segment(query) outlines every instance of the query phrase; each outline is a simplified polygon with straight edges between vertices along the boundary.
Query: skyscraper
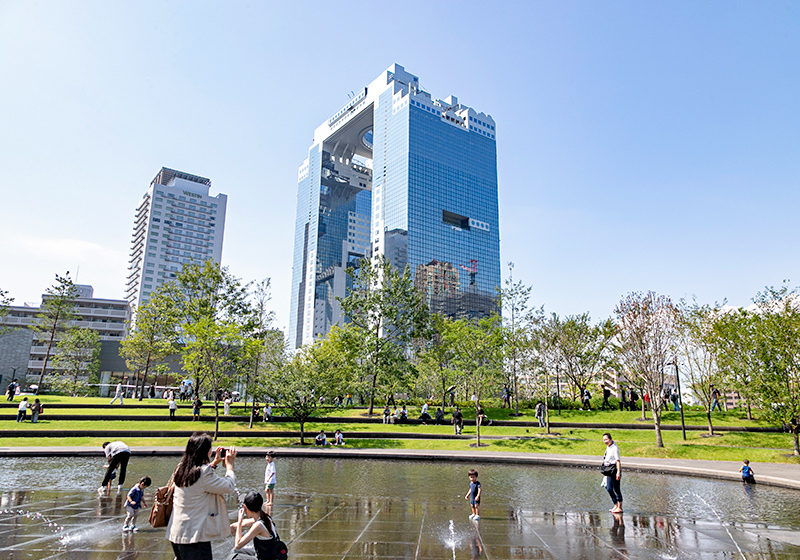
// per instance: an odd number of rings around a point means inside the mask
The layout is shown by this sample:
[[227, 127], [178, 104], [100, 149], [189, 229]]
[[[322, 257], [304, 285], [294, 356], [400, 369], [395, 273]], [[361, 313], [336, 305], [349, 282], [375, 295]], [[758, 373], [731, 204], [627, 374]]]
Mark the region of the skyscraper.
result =
[[410, 267], [416, 286], [425, 293], [431, 309], [454, 317], [484, 316], [495, 310], [496, 289], [500, 283], [498, 199], [494, 119], [461, 104], [453, 96], [437, 101], [420, 88], [418, 78], [395, 64], [352, 98], [342, 108], [315, 130], [313, 143], [299, 171], [289, 338], [296, 347], [311, 342], [342, 319], [336, 298], [345, 296], [347, 285], [346, 268], [365, 256], [383, 255], [398, 268]]
[[126, 298], [135, 308], [148, 300], [151, 293], [164, 282], [174, 279], [185, 263], [192, 262], [203, 262], [210, 259], [220, 262], [222, 249], [227, 199], [227, 195], [219, 194], [214, 197], [209, 195], [211, 180], [163, 167], [153, 180], [136, 211], [132, 239], [129, 272], [126, 288]]

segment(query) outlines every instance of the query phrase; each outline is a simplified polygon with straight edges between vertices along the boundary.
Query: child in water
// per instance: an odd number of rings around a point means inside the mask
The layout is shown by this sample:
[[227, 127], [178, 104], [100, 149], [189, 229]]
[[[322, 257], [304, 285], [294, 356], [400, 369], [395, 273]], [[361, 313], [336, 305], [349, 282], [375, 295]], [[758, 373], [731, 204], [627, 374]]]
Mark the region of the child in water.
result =
[[480, 520], [479, 511], [481, 492], [481, 483], [477, 480], [478, 472], [472, 468], [468, 473], [468, 476], [470, 481], [469, 490], [465, 496], [465, 500], [469, 500], [471, 507], [472, 514], [468, 518], [475, 521]]
[[127, 514], [125, 520], [123, 528], [123, 532], [137, 532], [136, 523], [137, 514], [140, 508], [147, 506], [144, 500], [144, 489], [151, 485], [151, 481], [150, 477], [146, 476], [140, 479], [138, 483], [134, 485], [128, 493], [126, 499], [126, 510]]
[[[270, 516], [262, 508], [264, 499], [258, 492], [250, 492], [245, 497], [238, 515], [238, 521], [231, 525], [235, 533], [234, 547], [236, 552], [240, 551], [244, 546], [252, 541], [258, 560], [267, 560], [281, 556], [285, 557], [286, 551], [285, 547], [276, 548], [276, 545], [283, 544], [278, 541], [277, 530]], [[250, 528], [245, 534], [246, 527]]]
[[745, 459], [742, 465], [739, 470], [742, 475], [742, 479], [743, 483], [755, 484], [754, 473], [752, 469], [749, 465], [749, 460]]

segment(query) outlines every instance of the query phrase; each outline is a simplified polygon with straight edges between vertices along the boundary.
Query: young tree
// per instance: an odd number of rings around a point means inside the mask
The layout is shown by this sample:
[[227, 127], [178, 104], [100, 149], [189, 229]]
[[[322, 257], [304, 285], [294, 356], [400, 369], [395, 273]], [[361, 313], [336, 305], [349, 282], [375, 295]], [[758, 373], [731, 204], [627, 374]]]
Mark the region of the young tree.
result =
[[9, 292], [0, 289], [0, 336], [1, 336], [13, 328], [5, 323], [5, 320], [8, 314], [8, 307], [13, 303], [14, 299], [8, 296]]
[[38, 333], [37, 339], [46, 345], [46, 351], [38, 383], [40, 391], [42, 388], [48, 363], [56, 342], [58, 332], [66, 328], [75, 318], [75, 302], [78, 292], [68, 272], [63, 276], [56, 275], [56, 283], [47, 289], [43, 301], [40, 313], [36, 316], [38, 321], [31, 326], [32, 330]]
[[761, 366], [757, 355], [756, 340], [755, 335], [759, 318], [756, 313], [741, 308], [734, 310], [720, 311], [715, 317], [710, 335], [710, 342], [713, 346], [721, 378], [719, 383], [724, 383], [725, 387], [738, 392], [745, 402], [747, 419], [752, 420], [751, 404], [755, 398], [752, 382], [759, 373]]
[[502, 320], [503, 324], [503, 345], [506, 366], [512, 385], [512, 390], [515, 410], [514, 415], [519, 416], [518, 366], [524, 352], [529, 343], [527, 326], [532, 317], [529, 307], [529, 301], [532, 288], [524, 285], [520, 281], [514, 282], [513, 277], [514, 262], [508, 262], [509, 274], [504, 288], [499, 289], [500, 306], [504, 313]]
[[140, 401], [143, 397], [145, 392], [145, 386], [148, 375], [156, 366], [161, 365], [168, 356], [178, 351], [178, 317], [176, 313], [176, 308], [165, 292], [158, 290], [153, 293], [148, 301], [143, 304], [136, 310], [135, 325], [126, 338], [121, 342], [120, 355], [126, 362], [131, 371], [142, 372], [141, 380], [137, 384], [137, 389]]
[[[370, 386], [368, 414], [373, 415], [375, 395], [379, 377], [407, 371], [405, 352], [407, 346], [425, 325], [427, 308], [420, 292], [414, 288], [408, 267], [401, 273], [394, 269], [386, 257], [380, 256], [373, 261], [363, 259], [359, 268], [348, 268], [348, 274], [353, 284], [347, 296], [340, 299], [341, 307], [348, 321], [356, 327], [352, 334], [359, 336], [361, 341], [357, 346], [364, 350], [363, 362], [369, 365]], [[395, 385], [388, 378], [386, 385]]]
[[64, 332], [58, 340], [53, 360], [54, 367], [62, 371], [64, 376], [68, 381], [66, 385], [72, 396], [77, 396], [78, 391], [87, 385], [81, 378], [99, 374], [100, 362], [99, 358], [100, 352], [100, 336], [98, 332], [88, 328], [72, 328]]
[[[465, 378], [468, 392], [471, 389], [476, 397], [476, 408], [483, 396], [496, 388], [502, 379], [502, 341], [501, 320], [496, 314], [473, 321], [464, 319], [453, 321], [448, 325], [444, 335], [453, 350], [453, 366], [462, 372]], [[476, 413], [476, 445], [480, 446], [480, 419]]]
[[529, 372], [541, 372], [537, 377], [541, 384], [538, 391], [534, 390], [534, 396], [538, 393], [543, 395], [543, 403], [545, 407], [545, 419], [546, 433], [550, 434], [549, 410], [551, 383], [563, 359], [561, 351], [561, 328], [562, 322], [556, 313], [546, 316], [543, 309], [537, 310], [531, 323], [530, 338], [531, 343], [525, 355], [525, 363]]
[[670, 298], [651, 292], [645, 293], [630, 293], [619, 302], [615, 310], [618, 328], [617, 349], [619, 360], [625, 369], [633, 378], [638, 380], [645, 394], [649, 395], [656, 437], [657, 447], [664, 447], [660, 424], [662, 407], [664, 403], [661, 397], [666, 377], [665, 368], [675, 353], [677, 329], [676, 324], [676, 309]]
[[448, 389], [458, 384], [458, 373], [450, 366], [453, 358], [453, 350], [449, 340], [444, 336], [452, 321], [448, 318], [439, 314], [432, 314], [425, 335], [417, 351], [416, 366], [419, 374], [417, 387], [419, 392], [426, 394], [440, 394], [442, 399], [442, 410], [446, 410]]
[[792, 433], [794, 455], [800, 455], [800, 293], [797, 288], [790, 290], [787, 286], [779, 288], [767, 288], [754, 299], [759, 310], [752, 325], [754, 326], [755, 351], [759, 374], [753, 378], [753, 389], [765, 418], [782, 424]]
[[588, 313], [567, 317], [565, 321], [557, 323], [560, 330], [559, 344], [562, 358], [562, 370], [574, 388], [574, 398], [581, 398], [583, 391], [587, 389], [590, 383], [595, 382], [610, 362], [612, 358], [611, 342], [616, 332], [616, 326], [609, 318], [593, 326]]
[[719, 307], [698, 304], [695, 300], [691, 304], [682, 299], [677, 306], [678, 329], [676, 361], [681, 364], [680, 368], [684, 378], [688, 380], [690, 389], [704, 408], [706, 413], [709, 435], [714, 435], [711, 411], [713, 400], [711, 385], [719, 386], [723, 379], [717, 364], [713, 331], [715, 322], [720, 312]]

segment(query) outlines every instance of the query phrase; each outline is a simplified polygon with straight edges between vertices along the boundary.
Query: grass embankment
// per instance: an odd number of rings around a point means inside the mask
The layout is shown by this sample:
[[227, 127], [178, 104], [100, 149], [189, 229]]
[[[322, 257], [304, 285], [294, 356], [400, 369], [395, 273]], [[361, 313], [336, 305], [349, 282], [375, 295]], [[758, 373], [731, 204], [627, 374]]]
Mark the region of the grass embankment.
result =
[[[702, 431], [688, 431], [684, 442], [679, 430], [662, 431], [665, 448], [656, 448], [651, 419], [642, 423], [640, 412], [563, 410], [551, 412], [551, 422], [593, 423], [592, 428], [552, 428], [549, 436], [540, 428], [513, 426], [485, 426], [481, 427], [483, 450], [564, 454], [597, 455], [602, 452], [601, 436], [609, 424], [642, 424], [647, 430], [612, 430], [625, 455], [636, 457], [731, 460], [739, 461], [745, 457], [755, 462], [778, 462], [800, 464], [800, 458], [791, 456], [791, 435], [779, 433], [725, 432], [710, 438]], [[112, 409], [63, 409], [56, 405], [63, 403], [107, 404], [109, 399], [60, 397], [44, 395], [45, 413], [37, 424], [0, 421], [0, 431], [21, 430], [31, 433], [29, 437], [0, 438], [0, 447], [32, 446], [56, 446], [99, 447], [106, 438], [72, 436], [61, 438], [36, 437], [37, 432], [49, 430], [65, 430], [77, 433], [98, 430], [109, 432], [138, 430], [159, 431], [214, 431], [213, 407], [207, 406], [202, 410], [202, 419], [196, 422], [169, 421], [164, 400], [142, 400], [142, 404], [164, 404], [164, 421], [130, 421], [114, 420], [115, 415], [153, 415], [154, 410], [131, 408], [128, 404]], [[335, 423], [312, 421], [305, 425], [307, 443], [312, 442], [315, 432], [324, 429], [330, 437], [336, 428], [345, 434], [348, 447], [385, 449], [473, 450], [475, 430], [473, 410], [466, 409], [464, 434], [474, 436], [470, 439], [454, 440], [435, 439], [437, 435], [452, 434], [452, 426], [414, 425], [387, 425], [380, 423], [349, 423], [345, 419], [365, 416], [365, 409], [340, 408], [324, 411], [324, 415], [340, 419]], [[220, 445], [285, 447], [297, 445], [298, 438], [270, 437], [270, 432], [300, 432], [297, 422], [257, 423], [248, 437], [220, 437]], [[714, 426], [769, 426], [759, 418], [749, 422], [740, 411], [714, 414]], [[130, 446], [184, 446], [185, 436], [170, 437], [125, 437]], [[221, 432], [248, 431], [248, 420], [244, 410], [235, 410], [237, 420], [220, 423]], [[533, 421], [532, 411], [524, 409], [524, 416], [513, 418], [509, 409], [488, 409], [492, 419]], [[68, 420], [47, 420], [47, 413], [89, 415], [96, 419]], [[700, 411], [686, 411], [687, 425], [706, 425], [705, 414]], [[662, 421], [666, 424], [680, 424], [680, 413], [668, 411]], [[392, 433], [392, 437], [370, 438], [369, 433]], [[406, 439], [408, 435], [429, 435], [430, 439]], [[177, 415], [184, 417], [192, 415], [189, 409], [180, 409]], [[419, 407], [409, 408], [410, 417], [419, 416]], [[132, 405], [141, 401], [125, 400]], [[279, 406], [274, 413], [282, 414]], [[357, 433], [363, 437], [351, 437]]]

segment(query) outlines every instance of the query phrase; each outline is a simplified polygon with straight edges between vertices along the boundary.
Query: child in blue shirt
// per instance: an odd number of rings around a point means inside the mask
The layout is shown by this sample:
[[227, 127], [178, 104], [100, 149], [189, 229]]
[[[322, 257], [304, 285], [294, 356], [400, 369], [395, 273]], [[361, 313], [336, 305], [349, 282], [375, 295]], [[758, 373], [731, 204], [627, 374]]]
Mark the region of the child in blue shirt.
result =
[[755, 484], [754, 473], [752, 469], [749, 465], [749, 460], [745, 459], [742, 466], [740, 467], [739, 471], [742, 475], [742, 479], [743, 483]]
[[472, 514], [469, 517], [470, 520], [480, 520], [479, 512], [481, 495], [481, 483], [477, 480], [478, 472], [473, 469], [468, 472], [468, 476], [470, 481], [469, 490], [465, 496], [465, 500], [469, 500], [471, 507]]
[[131, 488], [126, 497], [126, 510], [127, 514], [125, 520], [123, 528], [123, 532], [137, 532], [136, 523], [137, 514], [140, 508], [147, 506], [144, 500], [144, 489], [151, 485], [151, 481], [150, 477], [146, 476], [140, 479], [138, 483]]

